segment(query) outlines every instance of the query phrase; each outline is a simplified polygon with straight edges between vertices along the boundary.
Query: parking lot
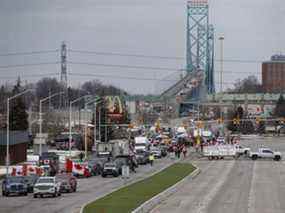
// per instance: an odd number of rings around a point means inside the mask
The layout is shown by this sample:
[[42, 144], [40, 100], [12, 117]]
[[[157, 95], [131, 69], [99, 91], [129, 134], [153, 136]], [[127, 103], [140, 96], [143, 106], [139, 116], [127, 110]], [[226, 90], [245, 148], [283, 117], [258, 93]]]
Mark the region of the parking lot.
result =
[[[202, 171], [200, 175], [195, 179], [184, 184], [179, 191], [170, 197], [160, 205], [153, 209], [152, 213], [173, 212], [185, 213], [191, 212], [196, 213], [219, 213], [223, 212], [240, 213], [278, 213], [285, 212], [285, 205], [284, 201], [285, 191], [285, 162], [284, 158], [280, 162], [267, 159], [258, 159], [254, 161], [248, 158], [242, 157], [236, 160], [230, 159], [209, 161], [205, 158], [196, 159], [194, 162]], [[277, 138], [273, 137], [267, 137], [251, 136], [242, 140], [241, 144], [250, 147], [255, 152], [259, 146], [265, 146], [281, 152], [284, 157], [285, 151], [285, 144], [284, 137]]]

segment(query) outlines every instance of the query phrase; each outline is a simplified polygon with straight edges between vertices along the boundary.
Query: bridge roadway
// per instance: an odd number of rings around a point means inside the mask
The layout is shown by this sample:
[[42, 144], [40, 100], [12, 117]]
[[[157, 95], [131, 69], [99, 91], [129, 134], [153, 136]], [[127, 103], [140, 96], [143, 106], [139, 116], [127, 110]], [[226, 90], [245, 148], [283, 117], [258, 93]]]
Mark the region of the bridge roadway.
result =
[[[202, 171], [195, 179], [186, 183], [174, 194], [151, 211], [151, 213], [232, 213], [285, 213], [285, 204], [284, 200], [285, 194], [285, 161], [276, 162], [271, 160], [260, 160], [254, 161], [245, 158], [241, 158], [237, 160], [228, 159], [215, 161], [209, 161], [206, 159], [200, 159], [195, 161], [196, 165], [200, 167]], [[269, 147], [281, 151], [284, 155], [285, 149], [284, 138], [273, 138], [253, 137], [242, 141], [242, 143], [250, 147], [254, 150], [261, 145]]]

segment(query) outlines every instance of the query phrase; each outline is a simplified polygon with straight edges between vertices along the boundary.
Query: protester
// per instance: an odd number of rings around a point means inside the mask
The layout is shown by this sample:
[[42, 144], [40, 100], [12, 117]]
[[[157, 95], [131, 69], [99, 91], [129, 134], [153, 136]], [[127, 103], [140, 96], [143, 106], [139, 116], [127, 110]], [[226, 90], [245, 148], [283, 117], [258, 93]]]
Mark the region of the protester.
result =
[[81, 163], [83, 160], [83, 158], [84, 156], [82, 152], [80, 152], [79, 156]]
[[186, 158], [187, 153], [187, 149], [185, 145], [184, 145], [182, 150], [184, 158]]
[[150, 165], [153, 166], [154, 158], [154, 156], [152, 152], [149, 156]]

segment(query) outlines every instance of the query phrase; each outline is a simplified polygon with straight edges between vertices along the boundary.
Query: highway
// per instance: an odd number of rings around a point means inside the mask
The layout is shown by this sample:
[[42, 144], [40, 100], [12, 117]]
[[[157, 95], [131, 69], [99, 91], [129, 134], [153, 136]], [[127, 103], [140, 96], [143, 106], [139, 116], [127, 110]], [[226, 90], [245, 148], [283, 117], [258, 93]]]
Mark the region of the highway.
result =
[[[284, 200], [285, 194], [285, 163], [284, 159], [280, 162], [276, 162], [272, 160], [260, 160], [254, 161], [242, 157], [237, 160], [228, 159], [224, 160], [211, 161], [201, 158], [193, 162], [203, 171], [195, 179], [187, 182], [174, 194], [151, 211], [151, 213], [168, 213], [173, 212], [186, 213], [221, 213], [225, 212], [230, 213], [281, 213], [285, 212], [285, 204]], [[262, 137], [254, 137], [243, 140], [241, 143], [252, 148], [254, 150], [261, 145], [278, 150], [285, 154], [285, 147], [284, 138]]]
[[[100, 176], [83, 179], [78, 179], [78, 191], [75, 193], [63, 193], [60, 197], [54, 198], [50, 197], [42, 198], [33, 198], [33, 194], [29, 194], [27, 197], [21, 196], [16, 196], [6, 197], [0, 196], [0, 212], [7, 213], [64, 213], [78, 213], [82, 205], [88, 201], [94, 200], [99, 197], [116, 189], [124, 185], [124, 181], [120, 178], [115, 178], [111, 177], [103, 178]], [[174, 162], [168, 158], [164, 158], [156, 160], [153, 167], [149, 165], [141, 166], [137, 169], [137, 173], [130, 173], [130, 181], [134, 181], [147, 176], [160, 169]]]

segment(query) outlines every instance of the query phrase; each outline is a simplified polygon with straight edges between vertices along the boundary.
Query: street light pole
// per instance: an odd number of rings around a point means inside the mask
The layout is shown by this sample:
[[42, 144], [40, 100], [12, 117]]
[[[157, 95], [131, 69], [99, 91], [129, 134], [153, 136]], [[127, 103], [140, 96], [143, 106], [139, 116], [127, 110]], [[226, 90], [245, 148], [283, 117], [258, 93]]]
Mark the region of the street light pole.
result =
[[[84, 136], [85, 144], [85, 159], [87, 159], [87, 150], [88, 152], [87, 147], [87, 136], [88, 122], [87, 123], [88, 117], [85, 122], [85, 132]], [[95, 101], [95, 105], [97, 100], [98, 102], [98, 99], [94, 99], [96, 100], [93, 100], [89, 102], [85, 103], [85, 114], [86, 114], [85, 118], [88, 116], [86, 112], [87, 107], [88, 105], [94, 103]]]
[[98, 117], [99, 121], [99, 140], [101, 143], [101, 115], [100, 110], [101, 112], [101, 107], [99, 107], [99, 113], [98, 111], [99, 115], [98, 114], [99, 118]]
[[20, 96], [26, 93], [33, 91], [33, 89], [28, 89], [24, 91], [13, 96], [8, 98], [7, 101], [7, 108], [6, 125], [7, 125], [6, 130], [6, 176], [8, 176], [9, 172], [10, 158], [9, 149], [10, 143], [9, 138], [10, 140], [10, 131], [9, 133], [10, 123], [9, 119], [10, 115], [10, 102], [11, 100]]
[[80, 97], [72, 101], [70, 101], [69, 110], [69, 156], [71, 156], [71, 149], [72, 135], [71, 131], [72, 131], [71, 123], [72, 115], [72, 104], [73, 104], [91, 95], [86, 95], [81, 97]]
[[[224, 38], [222, 35], [220, 38], [219, 36], [220, 43], [221, 47], [220, 45], [221, 56], [220, 63], [221, 61], [220, 70], [221, 68], [220, 73], [220, 119], [223, 119], [222, 101], [223, 95], [223, 64], [224, 66], [223, 62], [224, 58], [223, 60], [224, 55], [223, 50], [224, 52], [223, 47]], [[223, 129], [224, 131], [224, 128]]]
[[56, 93], [49, 96], [40, 100], [39, 113], [39, 131], [40, 141], [39, 154], [41, 157], [42, 153], [42, 121], [43, 123], [42, 114], [42, 103], [47, 100], [51, 99], [51, 98], [56, 96], [59, 95], [63, 94], [65, 92], [58, 92], [60, 93]]

